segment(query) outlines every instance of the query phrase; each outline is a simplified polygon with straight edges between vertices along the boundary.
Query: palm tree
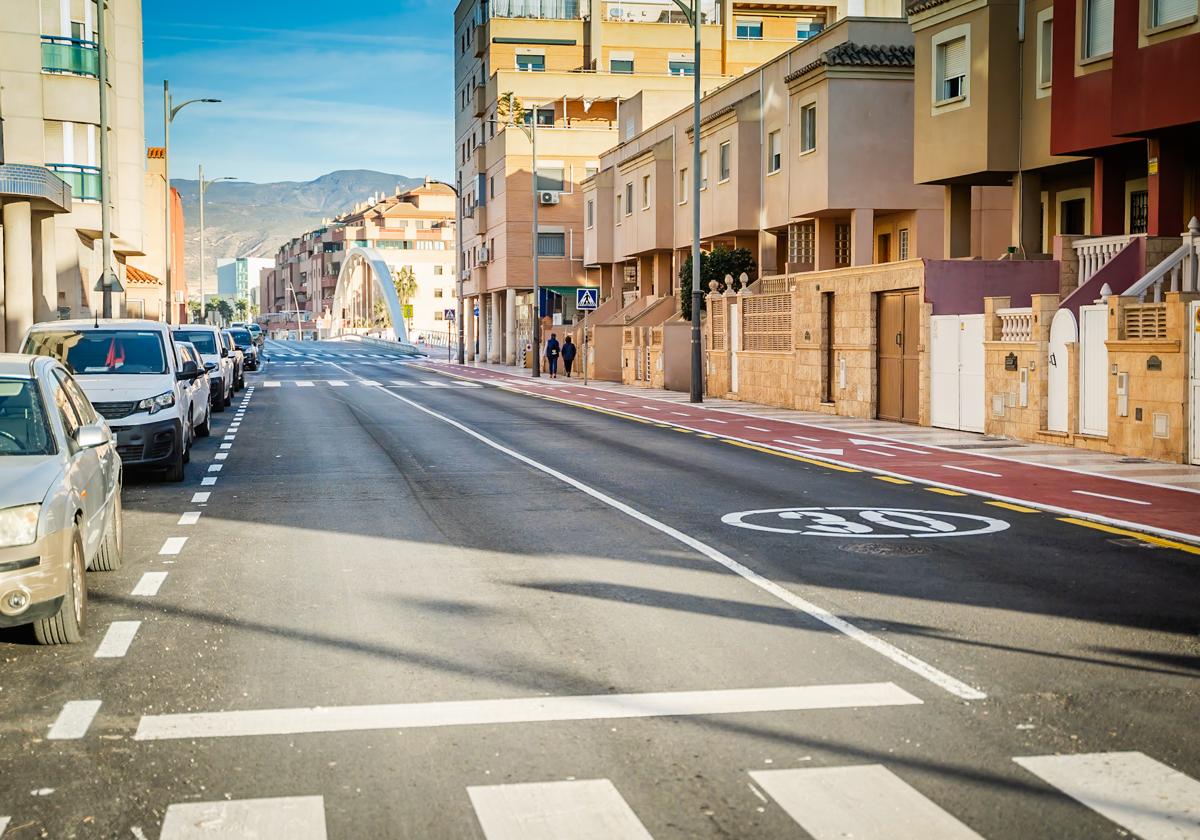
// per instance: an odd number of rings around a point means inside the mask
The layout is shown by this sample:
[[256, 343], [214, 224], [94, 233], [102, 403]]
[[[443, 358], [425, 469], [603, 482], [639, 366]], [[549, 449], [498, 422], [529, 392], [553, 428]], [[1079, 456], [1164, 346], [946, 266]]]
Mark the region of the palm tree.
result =
[[[414, 272], [410, 266], [404, 266], [394, 272], [394, 286], [402, 308], [402, 312], [409, 312], [408, 306], [418, 291], [418, 284]], [[411, 330], [411, 314], [405, 318], [406, 329]]]
[[249, 311], [249, 302], [245, 299], [237, 299], [234, 304], [234, 308], [238, 316], [239, 320], [243, 321], [247, 320], [247, 316]]

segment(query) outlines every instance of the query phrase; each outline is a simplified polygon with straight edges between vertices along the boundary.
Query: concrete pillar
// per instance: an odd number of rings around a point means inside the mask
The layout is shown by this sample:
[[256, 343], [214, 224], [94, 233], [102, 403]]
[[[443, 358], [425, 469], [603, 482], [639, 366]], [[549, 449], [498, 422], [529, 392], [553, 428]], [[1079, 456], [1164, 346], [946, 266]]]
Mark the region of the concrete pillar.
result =
[[505, 364], [512, 365], [516, 364], [517, 349], [516, 326], [516, 290], [510, 288], [505, 291], [504, 334], [505, 338], [504, 351]]
[[475, 353], [476, 321], [474, 314], [474, 309], [477, 304], [477, 298], [469, 297], [464, 300], [463, 314], [464, 322], [464, 357], [466, 361], [475, 361]]
[[836, 267], [835, 248], [835, 237], [838, 220], [833, 218], [818, 217], [814, 219], [815, 231], [815, 261], [814, 270], [829, 270]]
[[874, 210], [869, 208], [858, 208], [851, 211], [851, 265], [855, 266], [870, 265], [874, 263]]
[[478, 329], [479, 327], [479, 350], [478, 357], [480, 361], [485, 362], [489, 361], [489, 320], [491, 316], [490, 301], [491, 295], [483, 292], [479, 297], [479, 305], [480, 311]]
[[952, 184], [945, 187], [944, 207], [944, 230], [945, 258], [950, 259], [964, 257], [971, 257], [971, 205], [972, 189], [969, 184]]
[[1093, 191], [1091, 231], [1093, 236], [1110, 236], [1123, 234], [1125, 230], [1125, 176], [1123, 164], [1115, 155], [1098, 155], [1093, 160]]
[[1041, 178], [1038, 173], [1028, 172], [1019, 172], [1014, 175], [1012, 194], [1013, 200], [1012, 223], [1012, 241], [1020, 257], [1029, 258], [1042, 253], [1043, 244], [1042, 237]]
[[32, 221], [33, 296], [34, 308], [34, 317], [37, 322], [57, 319], [58, 296], [57, 255], [55, 230], [56, 226], [54, 216], [47, 214], [35, 214]]
[[492, 363], [498, 363], [502, 361], [501, 310], [501, 293], [493, 293], [489, 295], [490, 310], [489, 314], [490, 334], [489, 350], [487, 360]]
[[4, 232], [4, 284], [0, 305], [2, 309], [3, 349], [7, 352], [17, 352], [24, 332], [33, 322], [33, 253], [31, 204], [27, 202], [11, 202], [3, 206], [2, 217]]
[[1184, 199], [1183, 190], [1185, 181], [1183, 144], [1180, 140], [1152, 139], [1147, 141], [1149, 169], [1148, 182], [1148, 236], [1177, 236], [1188, 227], [1183, 208]]

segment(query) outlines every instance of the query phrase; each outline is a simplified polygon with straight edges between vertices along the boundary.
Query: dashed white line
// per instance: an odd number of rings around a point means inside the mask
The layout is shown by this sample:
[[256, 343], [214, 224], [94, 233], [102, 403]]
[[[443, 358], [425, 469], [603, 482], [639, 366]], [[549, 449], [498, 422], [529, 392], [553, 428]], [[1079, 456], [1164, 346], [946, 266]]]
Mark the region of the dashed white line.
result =
[[942, 467], [953, 470], [974, 474], [997, 478], [1002, 477], [1000, 474], [979, 470], [951, 465], [943, 464]]
[[166, 540], [158, 553], [161, 555], [176, 555], [180, 554], [187, 541], [188, 537], [171, 537]]
[[140, 626], [141, 621], [115, 621], [110, 624], [109, 628], [94, 655], [95, 658], [119, 658], [125, 656]]
[[85, 736], [101, 706], [101, 700], [89, 700], [87, 701], [70, 701], [66, 703], [46, 736], [50, 740], [72, 740], [79, 739]]
[[294, 383], [299, 387], [313, 387], [313, 382], [305, 380], [298, 380]]
[[754, 426], [745, 426], [745, 428], [750, 430], [767, 433], [771, 433], [771, 430], [765, 428]]
[[329, 380], [328, 384], [333, 387], [348, 387], [346, 382], [339, 380]]
[[225, 460], [229, 457], [227, 452], [219, 452], [214, 454], [214, 460]]
[[277, 381], [268, 381], [264, 383], [264, 387], [269, 388], [277, 388], [281, 387], [281, 382]]
[[1087, 491], [1077, 490], [1073, 490], [1072, 493], [1083, 495], [1126, 503], [1147, 506], [1151, 505], [1150, 502], [1109, 495]]
[[208, 472], [219, 472], [223, 469], [223, 465], [219, 464], [211, 464], [208, 468]]
[[702, 417], [697, 419], [702, 422], [707, 422], [724, 425], [728, 422], [727, 421], [719, 420], [714, 418], [706, 417]]
[[897, 457], [895, 453], [883, 452], [885, 451], [860, 447], [859, 450], [861, 452], [889, 458]]
[[190, 511], [182, 514], [177, 524], [180, 525], [193, 525], [197, 524], [201, 516], [201, 512], [195, 511]]
[[683, 417], [690, 417], [691, 415], [687, 413], [679, 412], [671, 412], [673, 415]]
[[201, 486], [214, 486], [217, 482], [217, 477], [204, 477], [201, 481]]
[[232, 447], [232, 443], [223, 443], [221, 444], [220, 445], [220, 449], [223, 450], [230, 450]]
[[145, 572], [133, 590], [132, 595], [139, 596], [155, 596], [166, 579], [169, 574], [165, 572]]
[[192, 503], [199, 504], [207, 503], [211, 495], [211, 492], [196, 492], [191, 499]]

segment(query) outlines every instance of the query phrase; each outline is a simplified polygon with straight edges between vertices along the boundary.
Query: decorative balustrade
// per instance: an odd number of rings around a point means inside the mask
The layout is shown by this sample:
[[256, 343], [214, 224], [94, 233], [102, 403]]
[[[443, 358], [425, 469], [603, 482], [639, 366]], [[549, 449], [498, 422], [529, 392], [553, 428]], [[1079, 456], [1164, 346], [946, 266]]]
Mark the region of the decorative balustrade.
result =
[[1073, 245], [1079, 264], [1079, 283], [1080, 287], [1099, 271], [1129, 244], [1131, 237], [1126, 235], [1119, 236], [1097, 237], [1078, 240]]
[[1183, 244], [1136, 283], [1124, 292], [1124, 296], [1136, 297], [1140, 301], [1162, 302], [1165, 292], [1200, 292], [1200, 222], [1194, 216], [1190, 221], [1188, 231], [1182, 234]]
[[1032, 307], [1023, 308], [1010, 308], [997, 310], [996, 314], [1001, 320], [1000, 341], [1005, 342], [1029, 342], [1033, 340], [1034, 332], [1034, 319]]
[[750, 291], [757, 295], [765, 295], [789, 293], [795, 290], [797, 279], [796, 275], [779, 275], [763, 277], [751, 284]]

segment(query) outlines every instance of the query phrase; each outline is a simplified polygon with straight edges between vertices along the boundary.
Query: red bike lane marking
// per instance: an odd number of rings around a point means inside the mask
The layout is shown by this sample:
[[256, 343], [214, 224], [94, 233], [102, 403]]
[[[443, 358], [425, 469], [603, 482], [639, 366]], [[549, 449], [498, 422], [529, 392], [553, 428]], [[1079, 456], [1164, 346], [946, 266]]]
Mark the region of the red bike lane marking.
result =
[[436, 371], [470, 379], [493, 382], [534, 395], [560, 399], [653, 422], [690, 427], [697, 431], [730, 437], [821, 462], [865, 470], [1084, 517], [1119, 526], [1144, 529], [1200, 543], [1200, 493], [972, 453], [916, 443], [895, 441], [869, 432], [854, 432], [795, 422], [743, 416], [734, 412], [663, 401], [651, 406], [652, 398], [622, 395], [625, 404], [619, 409], [597, 403], [597, 390], [554, 380], [519, 379], [497, 371], [433, 363], [423, 366]]

